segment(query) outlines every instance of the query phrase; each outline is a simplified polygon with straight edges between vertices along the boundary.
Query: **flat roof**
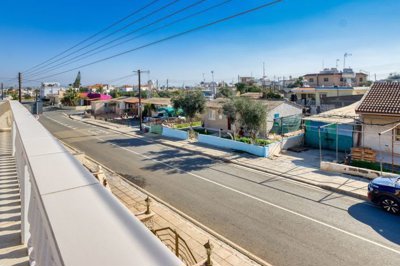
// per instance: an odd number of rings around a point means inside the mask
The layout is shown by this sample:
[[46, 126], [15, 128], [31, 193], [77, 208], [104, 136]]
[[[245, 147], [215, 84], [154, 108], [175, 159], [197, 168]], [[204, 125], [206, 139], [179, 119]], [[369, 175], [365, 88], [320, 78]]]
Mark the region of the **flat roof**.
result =
[[335, 109], [328, 111], [315, 115], [309, 117], [303, 118], [303, 120], [316, 121], [328, 123], [338, 123], [345, 124], [354, 123], [356, 118], [360, 117], [356, 114], [355, 110], [360, 103], [360, 101], [357, 102], [352, 104], [351, 105], [340, 108]]

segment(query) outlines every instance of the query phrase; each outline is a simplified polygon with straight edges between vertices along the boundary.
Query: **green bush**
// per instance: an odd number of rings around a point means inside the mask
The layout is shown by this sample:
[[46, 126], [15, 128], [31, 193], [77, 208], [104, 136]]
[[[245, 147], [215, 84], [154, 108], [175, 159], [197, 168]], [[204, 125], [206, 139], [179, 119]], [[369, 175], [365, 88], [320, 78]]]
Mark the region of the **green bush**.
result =
[[[183, 124], [178, 124], [174, 125], [174, 128], [179, 129], [188, 128], [190, 127], [190, 123], [181, 123]], [[201, 121], [197, 121], [199, 122], [194, 122], [192, 123], [192, 127], [196, 127], [201, 126], [202, 122], [201, 124]]]
[[[268, 145], [272, 142], [271, 141], [264, 139], [256, 139], [255, 144], [255, 145], [264, 146]], [[251, 138], [247, 137], [239, 137], [241, 138], [237, 138], [236, 141], [242, 142], [248, 144], [252, 144], [252, 142]]]
[[239, 137], [241, 138], [237, 138], [236, 141], [243, 142], [244, 143], [251, 144], [251, 138], [247, 137]]
[[270, 144], [271, 142], [271, 141], [263, 139], [258, 139], [257, 138], [256, 143], [261, 146], [266, 146]]
[[[351, 165], [355, 167], [364, 168], [377, 171], [380, 171], [380, 163], [376, 162], [369, 162], [356, 160], [352, 160]], [[386, 172], [391, 172], [391, 168], [390, 165], [384, 164], [383, 165], [383, 171]], [[400, 174], [400, 172], [396, 171], [394, 173]]]
[[364, 168], [374, 170], [380, 171], [380, 164], [375, 162], [376, 163], [371, 162], [361, 161], [356, 160], [352, 160], [351, 165], [355, 167]]

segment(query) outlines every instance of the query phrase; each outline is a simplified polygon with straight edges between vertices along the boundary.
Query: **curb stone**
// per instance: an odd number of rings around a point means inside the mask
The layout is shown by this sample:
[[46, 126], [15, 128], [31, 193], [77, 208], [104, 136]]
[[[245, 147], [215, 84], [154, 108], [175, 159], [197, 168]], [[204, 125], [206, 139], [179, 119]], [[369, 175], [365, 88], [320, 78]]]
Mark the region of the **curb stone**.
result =
[[[180, 149], [194, 153], [200, 155], [205, 156], [221, 161], [238, 165], [247, 168], [266, 173], [275, 175], [296, 181], [302, 183], [318, 187], [329, 191], [363, 200], [368, 200], [368, 196], [359, 194], [351, 191], [342, 190], [335, 187], [313, 183], [314, 182], [309, 182], [294, 176], [271, 170], [266, 170], [266, 169], [242, 163], [229, 159], [205, 153], [200, 151], [194, 150], [184, 147], [178, 147], [165, 142], [162, 140], [151, 140], [151, 142], [158, 143], [167, 146]], [[128, 136], [135, 137], [146, 137], [141, 133], [133, 134], [119, 131], [119, 130], [108, 126], [100, 125], [96, 123], [92, 123], [89, 121], [75, 119], [70, 116], [71, 119], [76, 120], [89, 124], [98, 126], [102, 128], [108, 129]]]

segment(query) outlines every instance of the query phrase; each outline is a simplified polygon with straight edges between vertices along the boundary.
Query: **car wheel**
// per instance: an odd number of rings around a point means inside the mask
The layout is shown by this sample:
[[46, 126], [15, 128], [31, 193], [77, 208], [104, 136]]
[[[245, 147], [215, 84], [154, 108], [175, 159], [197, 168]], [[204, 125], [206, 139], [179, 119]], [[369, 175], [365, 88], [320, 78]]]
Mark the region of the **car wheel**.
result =
[[393, 198], [384, 196], [384, 197], [381, 198], [380, 203], [380, 204], [384, 210], [393, 214], [400, 214], [400, 205], [399, 201]]

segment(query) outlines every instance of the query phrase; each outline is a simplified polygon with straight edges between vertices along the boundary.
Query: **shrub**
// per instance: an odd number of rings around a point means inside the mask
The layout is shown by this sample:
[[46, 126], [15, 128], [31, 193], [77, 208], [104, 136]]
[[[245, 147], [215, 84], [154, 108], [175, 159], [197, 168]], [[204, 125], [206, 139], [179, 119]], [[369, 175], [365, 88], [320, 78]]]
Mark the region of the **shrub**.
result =
[[264, 139], [258, 139], [257, 138], [256, 143], [261, 146], [266, 146], [270, 144], [271, 142], [271, 141]]
[[380, 171], [380, 164], [378, 163], [368, 162], [364, 161], [352, 160], [351, 165], [355, 167], [365, 168], [368, 169]]
[[[183, 124], [178, 124], [174, 125], [174, 128], [179, 129], [188, 128], [190, 127], [190, 123], [181, 123]], [[194, 122], [193, 121], [192, 126], [195, 127], [201, 126], [202, 122], [200, 121], [196, 122]]]

